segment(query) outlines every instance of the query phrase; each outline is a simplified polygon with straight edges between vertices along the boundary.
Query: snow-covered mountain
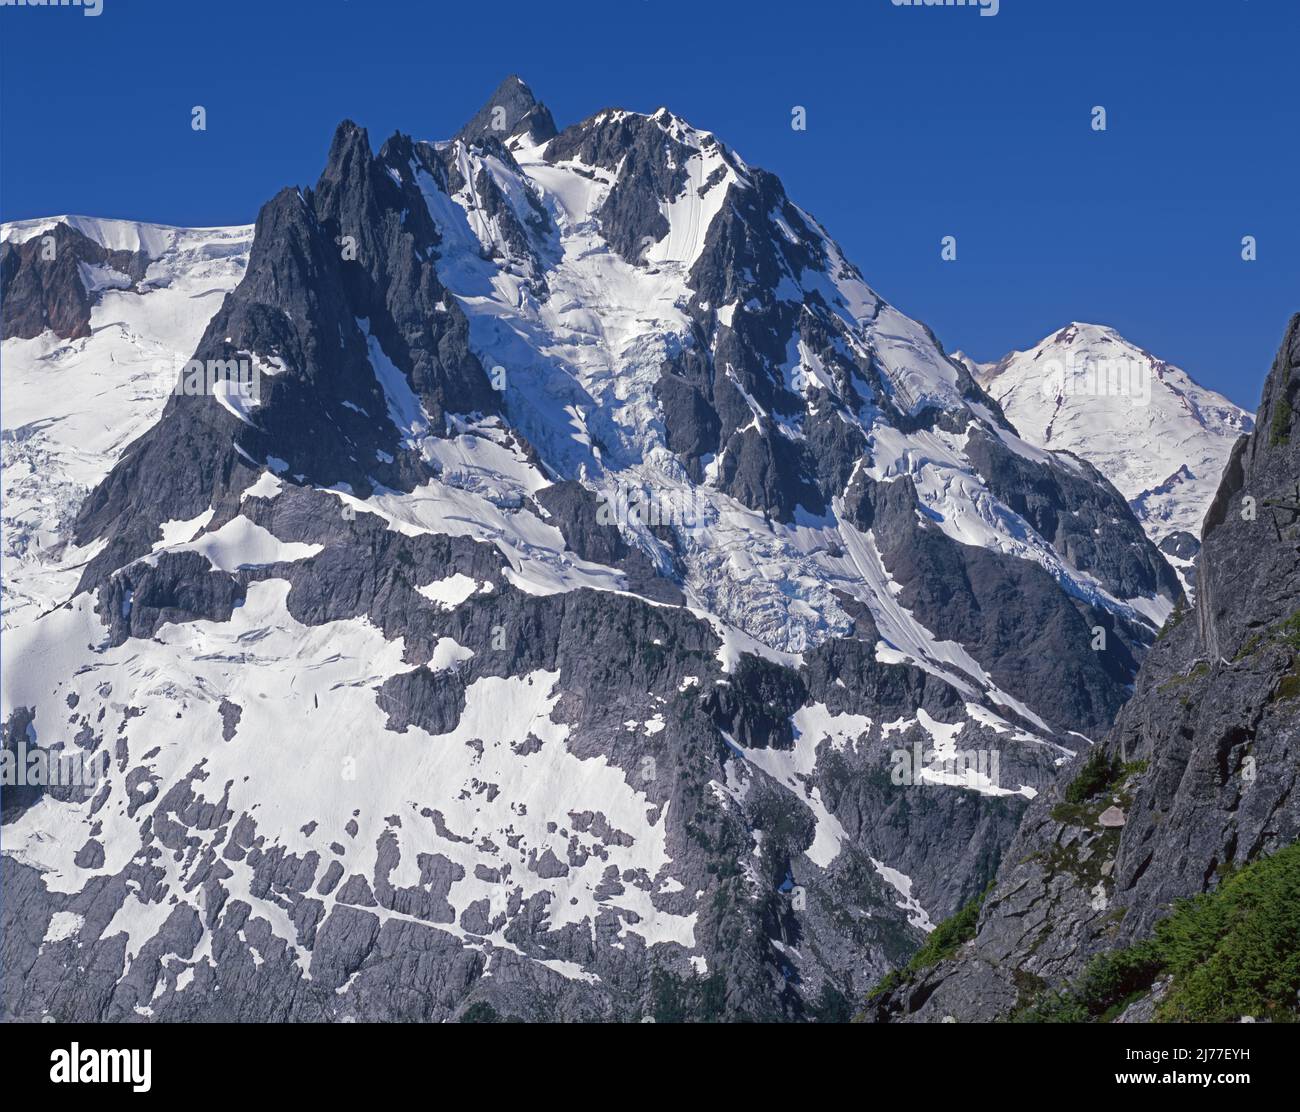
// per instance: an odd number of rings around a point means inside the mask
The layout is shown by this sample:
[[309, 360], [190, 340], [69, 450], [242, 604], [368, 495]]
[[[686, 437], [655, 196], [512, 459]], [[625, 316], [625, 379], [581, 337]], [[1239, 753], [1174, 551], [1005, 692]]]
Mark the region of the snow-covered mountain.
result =
[[[112, 757], [90, 787], [26, 785], [4, 793], [4, 882], [4, 1012], [15, 1017], [263, 1019], [662, 1016], [832, 1017], [989, 880], [1025, 806], [1071, 753], [1110, 724], [1180, 585], [1118, 492], [1090, 463], [1025, 441], [927, 329], [883, 300], [777, 179], [670, 112], [604, 111], [561, 132], [524, 84], [509, 78], [454, 140], [426, 143], [395, 134], [375, 154], [364, 129], [342, 123], [315, 189], [283, 189], [247, 228], [189, 232], [61, 220], [3, 230], [5, 446], [33, 440], [52, 462], [19, 470], [20, 599], [6, 615], [3, 707], [6, 752]], [[191, 356], [201, 367], [253, 367], [256, 389], [140, 389], [133, 367]]]
[[[0, 612], [5, 629], [63, 602], [76, 586], [86, 553], [66, 545], [68, 530], [86, 495], [106, 476], [127, 446], [157, 421], [182, 365], [190, 358], [210, 318], [244, 274], [253, 228], [182, 229], [115, 220], [60, 217], [4, 224], [0, 235], [16, 262], [20, 245], [28, 245], [28, 256], [39, 260], [42, 247], [57, 257], [63, 245], [69, 281], [85, 288], [84, 317], [53, 330], [45, 312], [26, 329], [6, 304], [0, 420], [0, 468], [4, 472], [0, 524], [3, 535], [4, 589]], [[67, 308], [79, 300], [59, 276], [45, 285], [51, 307]], [[86, 258], [101, 258], [114, 251], [121, 270]], [[22, 288], [7, 283], [6, 293], [22, 298]]]
[[1014, 352], [994, 364], [966, 363], [1023, 437], [1040, 448], [1069, 451], [1093, 464], [1121, 491], [1149, 535], [1178, 566], [1188, 566], [1205, 516], [1235, 442], [1253, 429], [1253, 416], [1221, 395], [1195, 384], [1186, 373], [1126, 340], [1110, 327], [1072, 322], [1026, 352]]

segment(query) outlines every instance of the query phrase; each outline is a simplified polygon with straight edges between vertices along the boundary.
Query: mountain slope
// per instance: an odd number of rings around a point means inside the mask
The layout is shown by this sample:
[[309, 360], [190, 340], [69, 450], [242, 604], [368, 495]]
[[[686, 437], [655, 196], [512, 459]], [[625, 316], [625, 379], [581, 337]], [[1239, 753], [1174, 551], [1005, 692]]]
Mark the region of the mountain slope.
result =
[[1010, 354], [997, 363], [979, 367], [974, 373], [1022, 436], [1039, 447], [1072, 452], [1096, 466], [1121, 491], [1153, 541], [1182, 567], [1196, 547], [1186, 539], [1196, 537], [1236, 440], [1254, 429], [1252, 416], [1217, 393], [1198, 386], [1184, 372], [1132, 344], [1107, 326], [1072, 323], [1029, 350]]
[[120, 221], [58, 216], [50, 220], [17, 222], [0, 227], [0, 273], [4, 274], [4, 388], [0, 403], [0, 467], [3, 471], [4, 628], [8, 628], [63, 601], [74, 588], [88, 553], [66, 543], [69, 527], [87, 493], [107, 475], [128, 444], [157, 422], [169, 393], [215, 309], [244, 274], [253, 228], [182, 229]]
[[[1156, 961], [1136, 962], [1129, 948], [1148, 939], [1177, 901], [1219, 889], [1229, 875], [1237, 894], [1265, 873], [1236, 872], [1294, 845], [1300, 834], [1296, 752], [1300, 726], [1300, 536], [1296, 481], [1300, 452], [1295, 413], [1300, 387], [1300, 321], [1293, 317], [1262, 394], [1259, 428], [1237, 444], [1205, 520], [1197, 606], [1177, 617], [1143, 663], [1134, 696], [1101, 746], [1067, 770], [1061, 781], [1032, 804], [980, 914], [971, 940], [958, 954], [874, 1000], [872, 1018], [929, 1021], [1003, 1018], [1033, 1008], [1041, 1013], [1061, 1006], [1056, 992], [1071, 993], [1105, 955], [1128, 954], [1123, 981], [1116, 978], [1111, 995], [1083, 994], [1099, 1015], [1127, 1004], [1126, 1019], [1149, 1019], [1172, 986]], [[1287, 940], [1291, 957], [1267, 953], [1266, 935], [1256, 932], [1249, 960], [1238, 956], [1234, 975], [1246, 978], [1284, 966], [1279, 980], [1261, 986], [1281, 1018], [1294, 1018], [1300, 982], [1294, 971], [1294, 938]], [[1241, 918], [1233, 913], [1249, 935], [1260, 925]]]
[[[103, 1018], [458, 1018], [473, 1008], [526, 1017], [833, 1017], [990, 879], [1025, 807], [1088, 734], [1108, 727], [1179, 585], [1117, 492], [1091, 465], [1028, 445], [926, 330], [881, 300], [777, 180], [671, 114], [607, 110], [556, 135], [525, 85], [510, 78], [455, 141], [425, 144], [397, 134], [374, 153], [362, 128], [341, 124], [315, 189], [284, 189], [260, 212], [246, 269], [194, 344], [201, 364], [258, 369], [258, 390], [173, 391], [153, 425], [112, 460], [70, 527], [80, 580], [6, 636], [5, 749], [112, 756], [104, 779], [87, 788], [29, 785], [5, 796], [5, 1012]], [[73, 985], [61, 975], [72, 955], [98, 972]]]

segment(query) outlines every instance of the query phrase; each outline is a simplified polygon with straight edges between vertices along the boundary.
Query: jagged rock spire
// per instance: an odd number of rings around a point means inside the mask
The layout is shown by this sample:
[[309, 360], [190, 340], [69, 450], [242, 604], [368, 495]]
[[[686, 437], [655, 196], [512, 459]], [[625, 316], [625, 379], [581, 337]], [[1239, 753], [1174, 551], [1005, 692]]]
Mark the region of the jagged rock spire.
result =
[[510, 75], [499, 86], [457, 136], [460, 140], [471, 141], [493, 137], [503, 141], [527, 134], [533, 142], [545, 142], [558, 133], [549, 109], [536, 99], [531, 89], [516, 75]]

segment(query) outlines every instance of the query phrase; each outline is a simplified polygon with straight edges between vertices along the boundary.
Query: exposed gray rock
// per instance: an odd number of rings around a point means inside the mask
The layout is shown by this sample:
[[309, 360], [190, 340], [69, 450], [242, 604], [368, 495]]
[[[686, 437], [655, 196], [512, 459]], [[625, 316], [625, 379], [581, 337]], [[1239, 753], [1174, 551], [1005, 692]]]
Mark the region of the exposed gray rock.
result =
[[[1001, 1018], [1077, 978], [1093, 956], [1147, 937], [1175, 900], [1213, 889], [1225, 867], [1241, 866], [1293, 843], [1300, 834], [1300, 797], [1296, 790], [1300, 717], [1296, 671], [1300, 656], [1295, 624], [1300, 613], [1300, 512], [1288, 510], [1300, 469], [1300, 439], [1295, 436], [1295, 404], [1300, 397], [1300, 315], [1293, 318], [1264, 388], [1258, 427], [1239, 442], [1203, 527], [1198, 596], [1194, 610], [1176, 612], [1142, 665], [1133, 695], [1096, 755], [1112, 763], [1114, 781], [1081, 805], [1064, 802], [1061, 789], [1078, 775], [1083, 756], [1028, 810], [980, 915], [976, 937], [957, 955], [873, 1002], [868, 1018], [937, 1021], [949, 1014], [968, 1020]], [[1151, 1016], [1153, 996], [1128, 1009], [1126, 1022]], [[1123, 826], [1105, 820], [1119, 810]]]
[[143, 277], [150, 261], [143, 252], [110, 251], [62, 221], [17, 245], [7, 240], [0, 244], [0, 301], [4, 303], [3, 338], [34, 338], [47, 329], [62, 339], [73, 340], [90, 335], [90, 313], [99, 292], [87, 287], [82, 268], [100, 268], [109, 273], [112, 284], [132, 289]]
[[502, 142], [526, 134], [533, 143], [545, 142], [556, 135], [556, 127], [548, 109], [535, 98], [531, 90], [516, 74], [506, 78], [483, 106], [458, 134], [458, 138], [469, 141], [491, 139]]

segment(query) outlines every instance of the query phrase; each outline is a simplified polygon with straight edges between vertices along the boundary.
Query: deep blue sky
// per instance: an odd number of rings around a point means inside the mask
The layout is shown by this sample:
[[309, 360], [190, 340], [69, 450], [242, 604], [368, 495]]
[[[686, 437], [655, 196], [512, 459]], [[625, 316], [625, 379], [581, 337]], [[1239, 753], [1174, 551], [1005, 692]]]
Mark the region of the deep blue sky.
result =
[[[931, 326], [946, 346], [989, 359], [1030, 344], [1071, 319], [1104, 322], [1252, 409], [1289, 314], [1300, 309], [1300, 86], [1295, 75], [1300, 9], [1294, 0], [1004, 0], [994, 19], [969, 9], [894, 8], [889, 0], [766, 2], [759, 0], [480, 0], [473, 2], [374, 0], [103, 0], [103, 15], [91, 19], [75, 9], [0, 9], [0, 218], [10, 219], [70, 212], [196, 225], [248, 222], [280, 186], [315, 182], [337, 121], [350, 116], [368, 128], [375, 147], [395, 129], [432, 139], [453, 134], [508, 72], [519, 72], [564, 126], [610, 104], [649, 111], [663, 104], [724, 139], [749, 162], [779, 173], [793, 198], [823, 222], [882, 295]], [[958, 262], [941, 263], [938, 244], [945, 234], [958, 237]], [[1259, 261], [1241, 262], [1240, 239], [1258, 237]], [[208, 108], [208, 132], [190, 130], [190, 108]], [[1108, 132], [1089, 128], [1094, 104], [1108, 108]], [[807, 108], [808, 131], [791, 131], [793, 105]]]

